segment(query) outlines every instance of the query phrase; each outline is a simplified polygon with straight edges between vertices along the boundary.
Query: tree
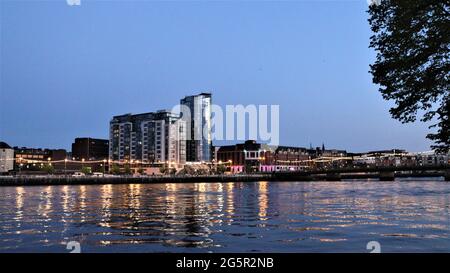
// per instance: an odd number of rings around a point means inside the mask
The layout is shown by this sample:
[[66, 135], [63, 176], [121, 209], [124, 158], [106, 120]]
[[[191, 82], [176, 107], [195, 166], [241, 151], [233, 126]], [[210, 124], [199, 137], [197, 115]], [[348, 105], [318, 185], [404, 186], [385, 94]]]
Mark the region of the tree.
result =
[[221, 174], [225, 173], [227, 168], [226, 167], [224, 164], [218, 164], [216, 168], [216, 170], [217, 174]]
[[161, 174], [166, 174], [166, 173], [168, 169], [165, 165], [161, 165], [163, 166], [160, 166], [159, 170]]
[[43, 166], [43, 170], [48, 174], [53, 174], [55, 170], [54, 166], [50, 164], [47, 164]]
[[81, 172], [85, 174], [86, 175], [91, 174], [92, 172], [92, 171], [91, 167], [82, 167]]
[[132, 171], [129, 165], [126, 165], [124, 169], [124, 173], [127, 175], [131, 175], [132, 173]]
[[119, 175], [120, 173], [120, 168], [117, 164], [113, 164], [111, 168], [111, 173], [115, 175]]
[[420, 116], [420, 121], [433, 123], [429, 128], [435, 128], [436, 132], [429, 133], [426, 137], [435, 142], [432, 148], [439, 152], [448, 152], [450, 148], [450, 122], [449, 118], [450, 108], [449, 74], [450, 68], [449, 56], [450, 44], [450, 0], [383, 0], [371, 5], [368, 12], [370, 16], [369, 21], [374, 34], [370, 39], [370, 47], [377, 51], [376, 62], [370, 66], [374, 84], [379, 84], [379, 90], [385, 100], [393, 100], [396, 105], [389, 110], [392, 117], [404, 123], [413, 122]]

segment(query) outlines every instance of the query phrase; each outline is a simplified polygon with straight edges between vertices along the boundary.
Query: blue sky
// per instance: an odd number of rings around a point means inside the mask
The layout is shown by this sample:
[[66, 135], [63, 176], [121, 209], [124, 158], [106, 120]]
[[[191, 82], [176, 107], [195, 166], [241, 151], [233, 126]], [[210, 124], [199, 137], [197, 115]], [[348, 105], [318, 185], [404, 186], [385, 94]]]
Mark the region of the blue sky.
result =
[[232, 104], [280, 104], [280, 143], [286, 145], [307, 146], [311, 144], [357, 151], [391, 148], [403, 148], [413, 151], [429, 150], [430, 143], [424, 138], [428, 130], [426, 124], [418, 123], [405, 125], [391, 118], [388, 112], [390, 104], [382, 99], [368, 72], [375, 55], [368, 45], [371, 33], [367, 20], [367, 4], [366, 0], [348, 1], [144, 1], [93, 1], [81, 0], [81, 6], [68, 6], [65, 0], [41, 1], [17, 1], [1, 0], [0, 139], [16, 146], [63, 148], [69, 149], [74, 138], [84, 136], [107, 138], [109, 121], [113, 115], [153, 111], [172, 107], [182, 96], [208, 91], [213, 93], [213, 103], [221, 105]]

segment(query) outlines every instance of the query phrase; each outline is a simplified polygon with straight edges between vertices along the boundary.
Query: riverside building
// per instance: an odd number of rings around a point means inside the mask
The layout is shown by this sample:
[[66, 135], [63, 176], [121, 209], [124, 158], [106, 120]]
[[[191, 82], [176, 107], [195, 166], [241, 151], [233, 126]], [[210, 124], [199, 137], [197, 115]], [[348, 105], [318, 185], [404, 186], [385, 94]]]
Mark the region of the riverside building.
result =
[[296, 171], [308, 168], [310, 157], [306, 148], [283, 146], [272, 146], [265, 144], [260, 144], [253, 140], [249, 140], [241, 144], [222, 146], [216, 151], [217, 164], [225, 164], [229, 166], [229, 170], [233, 173], [248, 172], [266, 172], [289, 171]]
[[14, 166], [14, 151], [8, 144], [4, 142], [0, 142], [0, 174], [7, 173], [13, 170]]
[[76, 138], [72, 146], [72, 156], [74, 160], [82, 161], [82, 159], [89, 160], [100, 160], [107, 159], [109, 155], [109, 140], [103, 139], [99, 139], [86, 137], [84, 138]]
[[199, 162], [203, 161], [208, 162], [212, 160], [212, 147], [211, 124], [211, 93], [200, 93], [199, 95], [187, 96], [180, 101], [181, 106], [184, 106], [190, 110], [190, 116], [182, 119], [186, 121], [187, 134], [186, 135], [186, 160], [190, 162]]
[[184, 164], [186, 160], [186, 151], [185, 147], [186, 135], [185, 122], [181, 120], [179, 115], [165, 110], [156, 112], [152, 112], [134, 115], [128, 114], [113, 117], [110, 124], [109, 159], [113, 161], [126, 162], [158, 163], [165, 162], [176, 164]]

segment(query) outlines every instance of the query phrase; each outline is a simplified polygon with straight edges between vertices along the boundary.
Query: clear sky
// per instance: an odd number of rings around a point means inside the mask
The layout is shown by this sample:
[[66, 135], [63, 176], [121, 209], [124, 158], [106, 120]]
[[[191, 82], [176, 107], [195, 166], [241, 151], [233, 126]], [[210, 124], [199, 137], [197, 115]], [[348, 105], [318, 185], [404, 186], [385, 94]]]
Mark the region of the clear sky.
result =
[[213, 92], [213, 103], [221, 105], [232, 104], [280, 104], [280, 144], [308, 147], [311, 142], [315, 147], [325, 142], [326, 147], [360, 151], [390, 148], [403, 148], [413, 151], [429, 150], [430, 143], [426, 141], [427, 125], [420, 123], [404, 125], [390, 117], [388, 111], [390, 104], [382, 99], [368, 72], [375, 55], [368, 46], [371, 33], [367, 20], [367, 0], [343, 1], [159, 1], [139, 0], [93, 1], [81, 0], [81, 6], [68, 6], [65, 0], [37, 1], [19, 1], [1, 0], [0, 139], [14, 146], [61, 148], [69, 149], [74, 138], [86, 136], [108, 138], [109, 121], [113, 115], [154, 111], [159, 109], [170, 108], [186, 95], [207, 91]]

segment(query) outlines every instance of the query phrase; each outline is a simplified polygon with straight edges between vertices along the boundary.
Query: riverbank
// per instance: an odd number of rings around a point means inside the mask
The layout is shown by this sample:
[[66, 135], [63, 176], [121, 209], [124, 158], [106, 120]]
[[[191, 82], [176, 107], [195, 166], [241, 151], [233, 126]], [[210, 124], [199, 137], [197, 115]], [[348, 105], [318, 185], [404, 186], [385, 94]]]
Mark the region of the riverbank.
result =
[[395, 173], [394, 172], [377, 174], [373, 173], [356, 173], [338, 174], [334, 173], [324, 174], [306, 174], [298, 173], [294, 174], [284, 173], [256, 174], [222, 175], [186, 176], [123, 176], [105, 177], [87, 176], [83, 177], [61, 176], [12, 176], [0, 177], [0, 186], [22, 186], [45, 185], [84, 185], [107, 184], [143, 184], [166, 183], [198, 183], [237, 182], [272, 181], [339, 181], [345, 179], [378, 179], [381, 181], [392, 181], [396, 178], [415, 177], [442, 177], [448, 182], [450, 178], [445, 172], [415, 174]]

